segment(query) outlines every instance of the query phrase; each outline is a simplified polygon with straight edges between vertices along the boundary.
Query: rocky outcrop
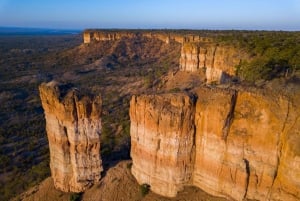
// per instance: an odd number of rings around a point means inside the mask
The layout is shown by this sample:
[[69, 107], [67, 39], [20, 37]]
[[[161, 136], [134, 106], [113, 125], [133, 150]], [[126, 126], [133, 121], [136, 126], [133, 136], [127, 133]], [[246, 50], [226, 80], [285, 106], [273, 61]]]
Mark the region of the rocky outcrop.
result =
[[84, 43], [88, 44], [94, 41], [113, 41], [120, 40], [124, 38], [132, 38], [143, 37], [160, 40], [168, 44], [172, 41], [176, 41], [182, 45], [181, 55], [179, 64], [180, 66], [180, 70], [190, 72], [196, 72], [200, 69], [205, 69], [207, 82], [210, 83], [214, 82], [221, 83], [229, 82], [232, 76], [235, 76], [235, 66], [238, 65], [245, 56], [238, 49], [228, 45], [219, 45], [211, 38], [190, 34], [181, 34], [172, 32], [148, 31], [140, 31], [136, 30], [128, 31], [100, 30], [86, 30], [83, 34]]
[[131, 130], [131, 156], [133, 161], [132, 172], [135, 177], [140, 184], [146, 183], [151, 185], [151, 190], [159, 194], [172, 197], [189, 182], [192, 174], [192, 168], [194, 128], [193, 100], [188, 96], [183, 94], [168, 94], [166, 95], [134, 96], [131, 101], [130, 106]]
[[154, 38], [162, 41], [168, 43], [170, 42], [170, 35], [166, 33], [145, 32], [133, 31], [135, 30], [129, 31], [121, 31], [105, 30], [107, 31], [101, 30], [85, 30], [83, 34], [84, 43], [87, 44], [96, 41], [113, 41], [120, 40], [123, 38], [135, 38], [139, 36], [150, 38]]
[[[273, 186], [277, 178], [277, 174], [280, 165], [279, 158], [282, 157], [280, 144], [287, 143], [280, 137], [284, 134], [285, 121], [287, 114], [289, 102], [285, 98], [278, 96], [246, 92], [233, 92], [198, 90], [199, 97], [196, 107], [195, 121], [196, 131], [196, 153], [193, 184], [215, 195], [219, 195], [233, 198], [237, 200], [243, 200], [244, 198], [260, 200], [277, 200], [271, 195], [275, 189]], [[299, 189], [299, 185], [295, 182], [293, 186]], [[279, 200], [286, 200], [283, 195]], [[292, 132], [287, 135], [294, 135]], [[210, 97], [208, 102], [206, 97]]]
[[173, 32], [153, 31], [125, 30], [121, 31], [111, 30], [86, 30], [83, 34], [84, 43], [88, 44], [94, 41], [113, 41], [120, 40], [124, 38], [132, 38], [143, 37], [160, 40], [168, 44], [173, 41], [181, 44], [182, 45], [180, 61], [179, 64], [180, 70], [190, 72], [196, 72], [201, 69], [205, 69], [207, 82], [210, 83], [214, 82], [221, 83], [225, 83], [231, 80], [232, 77], [235, 76], [235, 67], [240, 63], [242, 59], [249, 59], [247, 55], [237, 48], [229, 45], [222, 45], [215, 42], [213, 38], [205, 37], [199, 35], [179, 33]]
[[[130, 112], [132, 122], [131, 126], [132, 143], [133, 173], [139, 183], [148, 183], [155, 192], [167, 196], [175, 196], [177, 191], [187, 184], [196, 186], [214, 195], [230, 198], [236, 200], [250, 199], [259, 200], [300, 200], [300, 150], [300, 139], [299, 135], [300, 127], [300, 112], [296, 104], [300, 97], [295, 97], [291, 99], [271, 93], [201, 88], [194, 92], [198, 97], [195, 104], [190, 96], [180, 94], [176, 95], [142, 96], [132, 98]], [[172, 146], [162, 146], [163, 139], [173, 139]], [[184, 102], [173, 107], [176, 102], [184, 97]], [[161, 127], [172, 132], [162, 132]], [[159, 151], [157, 151], [157, 143], [160, 142]], [[177, 120], [170, 123], [177, 116]], [[189, 114], [187, 119], [185, 114]], [[163, 153], [162, 157], [159, 153]], [[173, 153], [173, 157], [169, 156]]]
[[285, 113], [286, 115], [284, 120], [281, 124], [281, 130], [279, 130], [277, 137], [277, 145], [278, 145], [276, 150], [277, 154], [277, 162], [278, 168], [275, 175], [275, 180], [272, 187], [273, 187], [269, 197], [279, 200], [300, 200], [300, 108], [298, 104], [300, 99], [300, 92], [293, 94], [293, 96], [289, 98], [289, 100], [287, 104]]
[[186, 42], [188, 43], [183, 43], [181, 52], [180, 65], [180, 70], [185, 71], [191, 72], [195, 72], [201, 69], [206, 69], [206, 78], [208, 83], [217, 81], [215, 82], [223, 83], [227, 81], [230, 77], [235, 75], [235, 66], [238, 65], [243, 57], [241, 52], [237, 49], [230, 46], [222, 46], [215, 43], [207, 42], [198, 43], [192, 42], [193, 43]]
[[102, 162], [100, 157], [100, 153], [101, 113], [102, 102], [100, 96], [85, 95], [81, 94], [78, 90], [67, 85], [60, 84], [54, 81], [41, 84], [39, 88], [42, 105], [45, 113], [47, 136], [48, 136], [50, 152], [50, 165], [52, 177], [56, 188], [66, 192], [82, 192], [92, 184], [100, 180], [102, 168]]
[[132, 38], [137, 36], [138, 34], [137, 32], [123, 31], [100, 31], [86, 30], [83, 34], [84, 43], [86, 43], [87, 44], [92, 42], [93, 41], [114, 41], [119, 40], [123, 38]]
[[197, 35], [190, 34], [186, 35], [187, 34], [181, 34], [173, 32], [170, 32], [150, 30], [99, 30], [95, 29], [97, 30], [85, 30], [83, 33], [83, 39], [85, 44], [88, 44], [94, 41], [108, 41], [106, 40], [112, 41], [119, 40], [123, 38], [133, 38], [138, 36], [145, 37], [153, 39], [157, 39], [162, 41], [166, 43], [170, 43], [171, 41], [175, 41], [179, 43], [190, 42], [210, 42], [213, 40], [210, 38], [204, 37]]

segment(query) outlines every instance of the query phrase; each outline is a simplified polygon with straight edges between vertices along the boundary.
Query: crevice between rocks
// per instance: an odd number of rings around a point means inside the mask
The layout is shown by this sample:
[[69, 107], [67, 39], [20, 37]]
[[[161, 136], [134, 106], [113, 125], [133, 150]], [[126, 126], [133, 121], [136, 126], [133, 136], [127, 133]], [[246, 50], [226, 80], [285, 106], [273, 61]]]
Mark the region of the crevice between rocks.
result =
[[212, 61], [212, 68], [216, 67], [215, 66], [215, 57], [218, 46], [216, 46], [213, 52]]
[[76, 102], [77, 100], [76, 101], [76, 96], [74, 92], [73, 91], [73, 95], [72, 99], [73, 103], [72, 102], [73, 106], [73, 115], [75, 122], [78, 122], [78, 114]]
[[197, 69], [198, 71], [201, 67], [200, 66], [200, 55], [199, 57], [200, 51], [200, 47], [197, 47]]
[[196, 107], [198, 96], [196, 94], [192, 93], [190, 93], [189, 96], [192, 102], [192, 114], [190, 115], [193, 115], [193, 130], [192, 139], [193, 143], [192, 145], [190, 158], [191, 166], [191, 172], [189, 180], [189, 183], [191, 183], [193, 182], [194, 174], [195, 165], [196, 151], [196, 124], [195, 120], [196, 112]]
[[244, 158], [243, 160], [245, 164], [246, 172], [247, 176], [246, 174], [246, 182], [245, 189], [245, 193], [243, 197], [245, 199], [247, 195], [249, 183], [250, 177], [250, 165], [248, 160]]
[[239, 92], [235, 91], [234, 92], [231, 98], [231, 103], [229, 113], [228, 113], [223, 126], [222, 131], [222, 137], [225, 142], [227, 141], [227, 139], [230, 129], [232, 123], [234, 118], [234, 113], [237, 99], [238, 93]]

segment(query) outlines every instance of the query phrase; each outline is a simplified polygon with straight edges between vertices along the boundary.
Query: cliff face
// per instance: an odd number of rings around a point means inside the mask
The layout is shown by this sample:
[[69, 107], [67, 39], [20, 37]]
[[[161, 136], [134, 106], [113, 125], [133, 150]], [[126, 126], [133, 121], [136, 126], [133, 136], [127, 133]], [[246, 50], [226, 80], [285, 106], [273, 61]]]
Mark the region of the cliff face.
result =
[[41, 84], [39, 88], [42, 105], [44, 109], [46, 122], [46, 128], [49, 142], [50, 154], [50, 165], [52, 177], [56, 188], [66, 192], [79, 192], [83, 191], [93, 183], [99, 181], [102, 168], [102, 162], [100, 156], [100, 144], [101, 122], [100, 116], [101, 112], [102, 102], [100, 96], [94, 97], [80, 94], [77, 90], [66, 85], [62, 85], [53, 81]]
[[277, 160], [278, 168], [275, 181], [274, 180], [272, 195], [273, 198], [279, 200], [279, 199], [286, 200], [294, 200], [295, 198], [300, 199], [300, 135], [300, 109], [298, 104], [300, 99], [300, 94], [298, 93], [289, 99], [286, 112], [285, 120], [282, 124], [282, 129], [279, 136], [277, 137], [278, 141], [277, 152]]
[[196, 72], [201, 69], [205, 69], [206, 75], [206, 79], [208, 83], [214, 82], [221, 83], [227, 82], [231, 77], [235, 75], [235, 66], [239, 64], [241, 60], [245, 57], [240, 50], [228, 45], [220, 45], [214, 42], [212, 38], [202, 37], [198, 35], [187, 35], [181, 34], [150, 31], [146, 32], [130, 31], [107, 31], [87, 30], [83, 33], [84, 43], [89, 43], [93, 41], [104, 41], [108, 40], [112, 41], [119, 40], [123, 38], [128, 38], [143, 37], [160, 40], [166, 43], [168, 43], [176, 41], [182, 45], [180, 61], [179, 60], [180, 70], [190, 72]]
[[[288, 101], [282, 97], [244, 92], [237, 92], [206, 91], [200, 90], [196, 108], [195, 120], [196, 130], [196, 153], [193, 183], [205, 190], [216, 195], [221, 195], [239, 200], [245, 198], [261, 200], [265, 200], [272, 198], [272, 194], [275, 189], [273, 185], [277, 177], [277, 173], [280, 165], [281, 149], [281, 144], [287, 143], [282, 137], [284, 134], [285, 120], [287, 116], [288, 106]], [[211, 97], [208, 102], [206, 97]], [[297, 183], [292, 184], [299, 187]], [[281, 200], [285, 200], [282, 195]], [[293, 135], [292, 132], [287, 135]]]
[[[166, 196], [174, 196], [179, 189], [186, 184], [192, 184], [214, 195], [232, 198], [236, 200], [243, 200], [244, 198], [262, 200], [300, 200], [300, 185], [299, 181], [300, 169], [300, 153], [299, 149], [300, 141], [299, 135], [300, 113], [295, 104], [299, 97], [291, 100], [279, 95], [267, 94], [260, 92], [248, 92], [228, 90], [202, 88], [195, 91], [197, 98], [196, 104], [178, 104], [175, 110], [172, 106], [174, 101], [181, 97], [185, 97], [186, 102], [194, 102], [186, 95], [167, 95], [134, 97], [131, 102], [131, 113], [132, 126], [131, 130], [132, 142], [133, 173], [139, 183], [147, 183], [151, 185], [151, 189], [161, 189], [153, 191]], [[157, 157], [160, 152], [170, 154], [171, 150], [159, 145], [159, 153], [155, 147], [155, 142], [170, 138], [174, 140], [177, 144], [172, 149], [175, 154], [177, 163], [172, 163], [171, 157]], [[187, 135], [174, 135], [170, 136], [160, 130], [163, 124], [165, 129], [171, 129], [173, 133], [183, 132]], [[169, 120], [178, 115], [178, 123], [170, 124]], [[164, 114], [165, 118], [158, 118], [151, 112], [156, 110], [155, 114]], [[158, 163], [166, 169], [168, 173], [158, 169]], [[172, 194], [164, 188], [165, 182], [169, 183], [166, 188], [172, 189]], [[166, 175], [175, 175], [181, 173], [172, 179], [166, 178]], [[178, 186], [178, 178], [181, 178], [180, 188]], [[188, 118], [184, 118], [186, 114], [190, 114]], [[160, 182], [153, 182], [153, 180], [160, 180]], [[180, 163], [180, 169], [176, 169]], [[176, 185], [177, 188], [169, 188]], [[161, 97], [171, 97], [166, 99]], [[177, 111], [187, 111], [182, 113]], [[151, 120], [151, 124], [146, 123]]]
[[100, 31], [102, 32], [94, 31], [85, 31], [83, 34], [84, 43], [88, 44], [89, 43], [93, 41], [113, 41], [120, 40], [120, 39], [125, 37], [132, 38], [137, 36], [137, 33], [133, 32], [127, 32], [115, 31], [117, 32], [111, 31], [113, 32], [107, 31]]
[[202, 37], [198, 35], [189, 35], [177, 34], [173, 32], [169, 33], [168, 32], [150, 31], [133, 31], [135, 30], [129, 31], [123, 31], [117, 30], [119, 31], [109, 30], [104, 31], [102, 30], [85, 30], [83, 34], [84, 43], [88, 44], [94, 41], [103, 41], [110, 40], [112, 41], [119, 40], [126, 37], [129, 38], [133, 38], [139, 36], [150, 38], [154, 38], [162, 41], [168, 43], [170, 43], [170, 41], [175, 41], [179, 43], [190, 42], [210, 42], [213, 40], [212, 39], [204, 37]]
[[226, 82], [229, 77], [235, 75], [234, 67], [239, 64], [242, 58], [240, 51], [230, 46], [220, 46], [214, 43], [208, 42], [210, 43], [194, 43], [187, 42], [182, 45], [180, 64], [180, 69], [183, 71], [195, 72], [202, 68], [206, 68], [206, 74], [207, 82], [211, 82], [216, 81], [221, 83]]
[[193, 102], [189, 96], [182, 94], [169, 94], [165, 95], [134, 96], [131, 101], [130, 105], [131, 131], [131, 156], [133, 161], [132, 172], [135, 177], [140, 184], [146, 183], [151, 185], [151, 190], [159, 194], [172, 197], [176, 195], [178, 191], [182, 189], [184, 185], [189, 182], [192, 174], [192, 156], [194, 128], [193, 122], [194, 120]]

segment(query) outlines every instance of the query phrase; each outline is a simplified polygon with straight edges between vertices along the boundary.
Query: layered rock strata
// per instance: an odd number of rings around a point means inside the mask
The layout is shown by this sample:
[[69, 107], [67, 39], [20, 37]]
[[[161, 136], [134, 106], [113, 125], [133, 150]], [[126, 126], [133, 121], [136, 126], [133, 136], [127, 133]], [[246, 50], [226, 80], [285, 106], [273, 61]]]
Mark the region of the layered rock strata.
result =
[[201, 69], [206, 69], [206, 76], [207, 82], [215, 82], [223, 83], [227, 81], [230, 77], [235, 75], [235, 66], [239, 64], [242, 58], [242, 55], [240, 51], [230, 46], [221, 46], [214, 43], [207, 42], [209, 43], [183, 43], [181, 52], [180, 63], [180, 70], [185, 71], [191, 72], [195, 72]]
[[178, 191], [182, 189], [184, 185], [188, 183], [192, 174], [192, 167], [194, 131], [194, 117], [193, 102], [189, 96], [182, 94], [175, 95], [167, 94], [168, 95], [135, 96], [131, 99], [130, 115], [131, 121], [131, 156], [133, 161], [132, 172], [140, 184], [146, 183], [151, 185], [151, 190], [159, 194], [172, 197], [176, 195]]
[[[221, 196], [237, 200], [251, 199], [258, 200], [300, 200], [300, 194], [300, 132], [300, 111], [295, 104], [299, 97], [288, 99], [283, 96], [258, 92], [240, 91], [202, 88], [194, 91], [198, 98], [194, 105], [191, 97], [180, 94], [176, 95], [142, 96], [132, 98], [130, 111], [131, 123], [132, 146], [131, 153], [133, 161], [133, 167], [132, 171], [139, 183], [149, 183], [154, 192], [167, 196], [175, 196], [177, 191], [187, 184], [196, 186], [214, 195]], [[174, 103], [184, 96], [184, 104], [177, 104], [173, 107]], [[167, 147], [161, 146], [163, 141], [169, 142]], [[161, 128], [173, 132], [163, 132]], [[156, 148], [159, 141], [160, 143], [159, 149]], [[170, 123], [176, 116], [177, 120]], [[185, 114], [189, 114], [187, 119]], [[173, 153], [173, 157], [169, 156]]]
[[109, 40], [112, 41], [119, 40], [123, 38], [133, 38], [139, 36], [160, 40], [166, 43], [170, 43], [170, 41], [175, 41], [179, 43], [190, 42], [212, 42], [211, 38], [204, 37], [197, 35], [189, 34], [189, 35], [173, 33], [173, 32], [167, 33], [169, 32], [151, 31], [141, 31], [135, 30], [127, 31], [123, 31], [117, 30], [119, 31], [109, 30], [85, 30], [83, 34], [83, 39], [85, 44], [88, 44], [94, 41], [105, 41]]
[[83, 191], [96, 182], [100, 180], [101, 176], [100, 174], [103, 169], [100, 154], [101, 113], [102, 102], [100, 96], [83, 95], [78, 90], [67, 85], [63, 85], [53, 81], [41, 84], [39, 88], [42, 105], [44, 109], [46, 124], [46, 129], [49, 143], [50, 155], [50, 165], [52, 177], [56, 188], [66, 192], [79, 192]]

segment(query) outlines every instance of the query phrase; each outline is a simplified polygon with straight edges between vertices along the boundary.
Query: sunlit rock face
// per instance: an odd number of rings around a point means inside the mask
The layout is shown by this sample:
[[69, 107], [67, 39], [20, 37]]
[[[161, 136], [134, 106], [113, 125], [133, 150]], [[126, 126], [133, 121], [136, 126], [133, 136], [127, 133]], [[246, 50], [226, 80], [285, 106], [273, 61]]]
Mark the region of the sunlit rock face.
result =
[[[198, 97], [195, 114], [195, 124], [196, 128], [195, 143], [196, 150], [193, 179], [193, 184], [214, 195], [222, 195], [222, 190], [227, 189], [227, 186], [223, 186], [223, 184], [228, 182], [224, 176], [222, 171], [227, 171], [227, 166], [224, 162], [227, 158], [223, 156], [227, 154], [226, 140], [233, 116], [234, 102], [236, 98], [236, 94], [234, 91], [220, 90], [213, 90], [204, 88], [197, 91]], [[232, 193], [241, 194], [244, 190], [246, 173], [244, 171], [244, 164], [241, 162], [241, 171], [234, 165], [232, 165], [233, 170], [236, 167], [234, 181], [232, 181], [232, 188], [228, 188]]]
[[151, 190], [162, 195], [172, 197], [176, 195], [178, 191], [182, 189], [185, 184], [188, 184], [192, 175], [193, 146], [194, 130], [193, 120], [194, 116], [193, 105], [193, 99], [185, 94], [168, 94], [164, 95], [153, 95], [133, 96], [130, 103], [131, 133], [131, 156], [133, 161], [132, 172], [135, 177], [140, 184], [146, 183], [151, 185]]
[[220, 83], [224, 83], [228, 81], [231, 77], [235, 75], [235, 68], [240, 62], [242, 58], [240, 51], [230, 46], [221, 46], [214, 43], [202, 43], [188, 42], [182, 44], [182, 47], [180, 61], [180, 70], [190, 72], [196, 72], [201, 69], [206, 70], [206, 78], [208, 83], [215, 82]]
[[132, 144], [131, 153], [133, 161], [132, 173], [140, 183], [149, 183], [153, 191], [159, 194], [172, 197], [185, 185], [194, 185], [214, 195], [236, 200], [252, 199], [257, 200], [300, 200], [300, 194], [300, 110], [296, 102], [300, 100], [300, 95], [287, 98], [279, 94], [269, 93], [262, 91], [238, 91], [226, 89], [208, 88], [203, 87], [194, 91], [194, 96], [179, 94], [148, 95], [134, 96], [131, 101], [130, 111]]
[[102, 102], [100, 96], [85, 95], [81, 93], [76, 89], [68, 85], [64, 85], [54, 81], [41, 84], [39, 88], [41, 100], [45, 115], [46, 123], [46, 129], [49, 142], [50, 156], [50, 165], [52, 177], [56, 188], [66, 192], [79, 192], [83, 191], [94, 183], [99, 181], [101, 177], [100, 173], [103, 169], [100, 154], [101, 113]]
[[299, 108], [300, 92], [296, 93], [288, 99], [288, 104], [286, 110], [282, 111], [285, 116], [278, 138], [278, 144], [277, 148], [278, 158], [278, 168], [271, 194], [271, 198], [274, 200], [300, 200], [300, 106]]
[[179, 33], [165, 31], [157, 30], [145, 30], [141, 31], [135, 30], [130, 31], [128, 30], [106, 30], [88, 29], [90, 30], [85, 30], [83, 33], [83, 42], [86, 44], [99, 41], [107, 41], [107, 40], [111, 41], [120, 40], [123, 38], [148, 37], [146, 38], [156, 39], [160, 40], [166, 43], [175, 42], [181, 43], [181, 44], [185, 42], [211, 42], [212, 38], [202, 37], [198, 35], [187, 35]]
[[[277, 178], [277, 174], [280, 163], [279, 158], [282, 157], [280, 151], [282, 148], [280, 144], [287, 143], [281, 139], [288, 108], [288, 101], [282, 97], [246, 92], [200, 90], [196, 108], [195, 118], [196, 130], [196, 153], [193, 184], [215, 195], [219, 195], [240, 200], [246, 198], [250, 199], [265, 200], [271, 198], [274, 183]], [[208, 102], [206, 97], [210, 97]]]

